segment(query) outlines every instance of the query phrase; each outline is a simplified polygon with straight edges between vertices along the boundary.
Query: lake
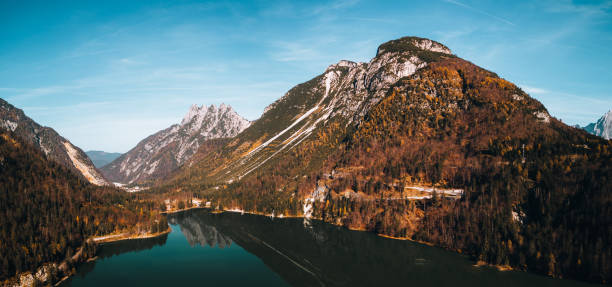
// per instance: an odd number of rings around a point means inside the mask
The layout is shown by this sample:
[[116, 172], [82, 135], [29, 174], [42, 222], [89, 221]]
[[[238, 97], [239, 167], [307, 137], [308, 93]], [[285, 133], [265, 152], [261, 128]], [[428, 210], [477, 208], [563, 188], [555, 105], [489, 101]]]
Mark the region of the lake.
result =
[[475, 267], [468, 257], [449, 251], [412, 242], [382, 238], [372, 233], [354, 231], [320, 222], [301, 219], [273, 219], [261, 216], [233, 213], [212, 214], [205, 210], [194, 210], [168, 216], [173, 232], [161, 237], [103, 244], [98, 253], [99, 260], [79, 266], [75, 276], [64, 282], [61, 286], [123, 286], [127, 285], [164, 286], [194, 285], [201, 286], [420, 286], [539, 286], [597, 286], [577, 281], [553, 279], [529, 273], [512, 271], [501, 272], [489, 267]]

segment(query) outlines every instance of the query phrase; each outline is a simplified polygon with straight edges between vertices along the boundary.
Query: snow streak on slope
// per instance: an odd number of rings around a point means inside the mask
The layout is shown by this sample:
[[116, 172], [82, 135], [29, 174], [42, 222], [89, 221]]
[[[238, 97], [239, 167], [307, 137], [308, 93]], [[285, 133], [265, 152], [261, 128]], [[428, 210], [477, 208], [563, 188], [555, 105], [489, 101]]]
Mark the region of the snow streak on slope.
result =
[[[246, 149], [237, 150], [221, 171], [215, 171], [221, 181], [232, 181], [240, 179], [256, 170], [282, 153], [290, 150], [303, 143], [320, 128], [328, 125], [330, 121], [334, 123], [341, 123], [347, 128], [351, 125], [358, 125], [367, 112], [384, 97], [390, 86], [401, 78], [409, 76], [429, 64], [418, 55], [426, 55], [428, 60], [432, 58], [431, 51], [439, 56], [452, 56], [450, 50], [444, 46], [431, 40], [415, 38], [401, 39], [399, 45], [413, 47], [409, 49], [398, 49], [395, 44], [383, 45], [378, 49], [377, 56], [367, 63], [359, 63], [343, 60], [327, 68], [324, 74], [308, 82], [299, 85], [292, 89], [280, 99], [266, 108], [262, 117], [253, 128], [253, 132], [248, 133], [250, 138], [238, 138], [235, 144], [236, 148], [249, 145]], [[286, 124], [278, 123], [285, 120]]]

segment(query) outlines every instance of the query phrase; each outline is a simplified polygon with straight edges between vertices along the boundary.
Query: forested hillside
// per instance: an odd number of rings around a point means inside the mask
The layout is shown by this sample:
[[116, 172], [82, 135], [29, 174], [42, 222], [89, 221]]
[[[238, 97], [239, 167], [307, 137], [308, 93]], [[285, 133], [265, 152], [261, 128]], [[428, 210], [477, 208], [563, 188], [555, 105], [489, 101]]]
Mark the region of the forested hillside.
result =
[[109, 187], [94, 186], [58, 163], [47, 160], [42, 152], [11, 132], [0, 130], [0, 282], [21, 272], [34, 270], [44, 263], [59, 262], [72, 257], [80, 247], [86, 246], [83, 252], [91, 252], [91, 244], [86, 244], [86, 239], [94, 235], [101, 235], [116, 232], [131, 232], [165, 230], [167, 223], [150, 204], [139, 201], [137, 197]]
[[[403, 38], [380, 45], [376, 58], [368, 64], [339, 63], [328, 68], [325, 74], [298, 86], [266, 110], [263, 117], [230, 143], [199, 157], [159, 191], [178, 191], [210, 201], [215, 209], [236, 208], [267, 214], [312, 217], [356, 229], [370, 230], [382, 234], [426, 241], [471, 254], [475, 259], [486, 263], [532, 270], [553, 276], [578, 278], [601, 282], [612, 281], [612, 228], [612, 181], [612, 146], [610, 142], [564, 124], [550, 116], [543, 105], [509, 82], [466, 61], [435, 49], [419, 38]], [[395, 69], [406, 65], [407, 58], [416, 63], [414, 73]], [[401, 71], [384, 75], [366, 72], [373, 66], [388, 71]], [[388, 86], [380, 83], [394, 79], [394, 75], [403, 75]], [[348, 99], [361, 99], [352, 104]]]
[[29, 117], [21, 110], [0, 98], [0, 129], [10, 131], [14, 133], [24, 141], [42, 151], [47, 159], [55, 161], [93, 184], [101, 186], [110, 184], [96, 168], [87, 155], [87, 154], [57, 133], [54, 129], [40, 125]]
[[[612, 248], [606, 243], [612, 242], [612, 167], [612, 144], [562, 123], [548, 116], [542, 105], [512, 84], [463, 60], [453, 59], [431, 65], [411, 78], [400, 81], [368, 116], [358, 130], [348, 138], [346, 148], [328, 162], [333, 169], [362, 167], [335, 186], [338, 191], [362, 186], [373, 179], [375, 186], [384, 186], [376, 194], [401, 192], [403, 188], [391, 187], [423, 183], [465, 188], [461, 200], [435, 199], [425, 202], [424, 216], [415, 229], [394, 218], [403, 215], [386, 208], [377, 217], [371, 216], [369, 220], [382, 233], [432, 242], [447, 247], [468, 252], [478, 260], [497, 265], [507, 265], [533, 270], [553, 276], [581, 278], [596, 281], [611, 281]], [[398, 178], [402, 184], [394, 186]]]

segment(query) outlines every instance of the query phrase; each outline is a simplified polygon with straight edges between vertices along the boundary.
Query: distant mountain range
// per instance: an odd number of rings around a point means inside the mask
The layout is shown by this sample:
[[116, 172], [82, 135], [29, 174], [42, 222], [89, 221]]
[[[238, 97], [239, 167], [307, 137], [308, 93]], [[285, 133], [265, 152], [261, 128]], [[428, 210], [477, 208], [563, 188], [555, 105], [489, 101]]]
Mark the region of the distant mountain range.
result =
[[193, 156], [204, 142], [208, 140], [234, 137], [250, 125], [250, 122], [239, 115], [229, 105], [221, 104], [218, 108], [213, 105], [209, 106], [202, 106], [192, 105], [180, 124], [175, 124], [144, 139], [129, 151], [101, 169], [104, 175], [114, 182], [125, 184], [148, 181], [163, 178], [182, 165]]
[[51, 128], [41, 126], [30, 118], [25, 115], [23, 111], [15, 107], [4, 100], [0, 98], [0, 128], [13, 132], [27, 142], [37, 147], [50, 159], [56, 161], [84, 178], [91, 183], [97, 185], [105, 185], [109, 184], [108, 182], [96, 168], [87, 155], [79, 148], [75, 146], [66, 139], [60, 136], [56, 131]]
[[109, 152], [90, 150], [92, 151], [87, 151], [85, 152], [89, 157], [92, 161], [96, 168], [100, 168], [108, 164], [123, 154], [119, 153], [107, 153]]
[[593, 123], [581, 128], [590, 133], [604, 138], [605, 139], [612, 139], [612, 110], [610, 110], [594, 123]]

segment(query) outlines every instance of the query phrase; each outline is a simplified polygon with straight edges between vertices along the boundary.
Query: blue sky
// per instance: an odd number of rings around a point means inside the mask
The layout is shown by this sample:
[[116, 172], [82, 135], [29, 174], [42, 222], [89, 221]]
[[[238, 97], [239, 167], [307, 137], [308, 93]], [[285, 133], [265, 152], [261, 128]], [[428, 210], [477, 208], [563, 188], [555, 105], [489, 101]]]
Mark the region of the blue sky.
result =
[[546, 106], [552, 115], [567, 123], [584, 125], [597, 119], [612, 107], [612, 1], [575, 2], [569, 1], [474, 1], [470, 0], [394, 1], [339, 0], [331, 1], [23, 1], [2, 0], [0, 6], [0, 97], [22, 109], [37, 122], [52, 127], [84, 150], [96, 149], [112, 152], [125, 152], [146, 136], [180, 121], [191, 104], [230, 104], [242, 115], [251, 120], [257, 119], [266, 106], [283, 95], [288, 89], [323, 72], [327, 66], [340, 60], [369, 61], [374, 55], [378, 45], [388, 40], [411, 35], [430, 38], [446, 44], [457, 55], [489, 70], [522, 87]]

